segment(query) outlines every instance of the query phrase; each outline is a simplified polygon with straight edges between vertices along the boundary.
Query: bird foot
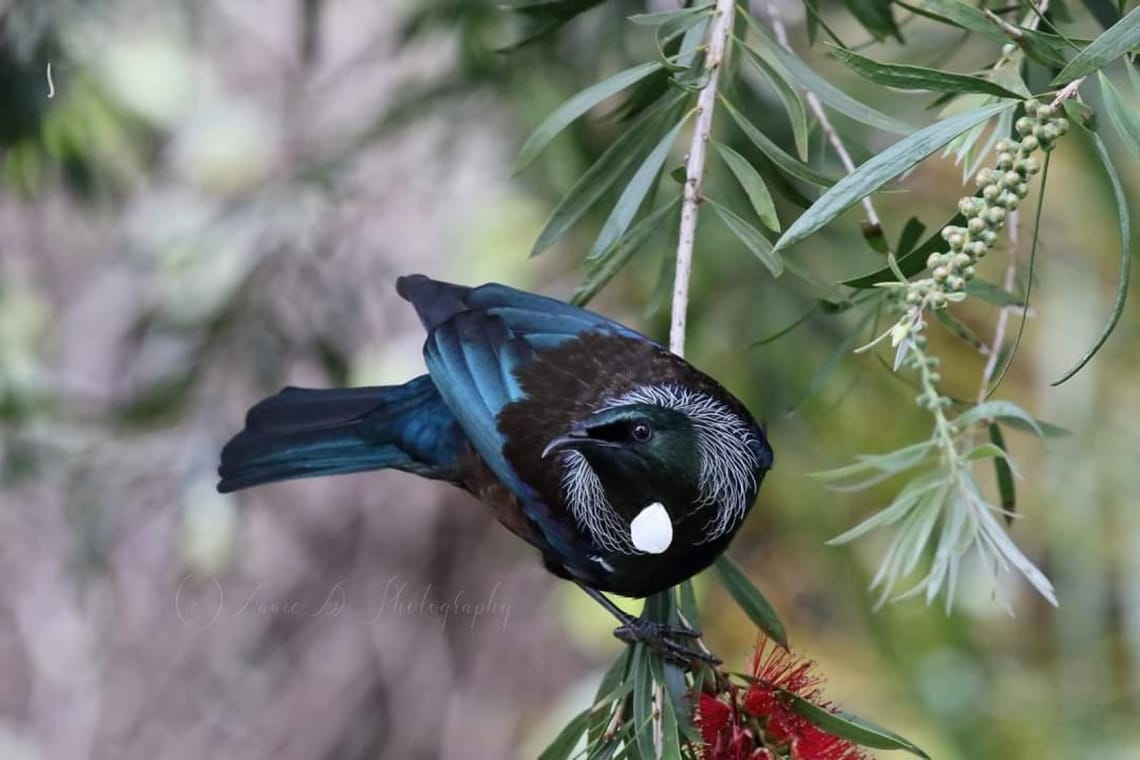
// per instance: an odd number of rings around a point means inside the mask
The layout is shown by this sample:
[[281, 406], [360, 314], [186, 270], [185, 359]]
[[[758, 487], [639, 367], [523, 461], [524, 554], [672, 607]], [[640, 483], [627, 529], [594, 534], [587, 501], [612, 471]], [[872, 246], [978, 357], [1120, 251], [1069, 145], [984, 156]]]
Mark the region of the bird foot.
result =
[[614, 636], [628, 644], [642, 643], [660, 653], [666, 658], [692, 668], [699, 664], [718, 665], [722, 662], [712, 654], [692, 649], [685, 645], [684, 641], [697, 639], [701, 636], [700, 632], [684, 626], [664, 624], [641, 618], [630, 617], [614, 630]]

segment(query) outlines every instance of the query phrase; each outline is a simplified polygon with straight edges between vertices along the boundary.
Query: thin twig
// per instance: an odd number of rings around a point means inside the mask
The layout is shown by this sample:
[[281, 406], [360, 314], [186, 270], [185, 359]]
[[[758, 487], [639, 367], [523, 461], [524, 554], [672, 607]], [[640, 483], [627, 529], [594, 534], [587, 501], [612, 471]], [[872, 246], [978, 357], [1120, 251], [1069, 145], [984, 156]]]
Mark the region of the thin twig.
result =
[[697, 99], [697, 119], [686, 163], [686, 180], [683, 190], [680, 226], [674, 283], [670, 337], [670, 350], [679, 357], [684, 355], [688, 298], [702, 182], [708, 142], [710, 138], [720, 70], [731, 31], [736, 0], [718, 0], [709, 26], [705, 64], [708, 78]]
[[[1004, 341], [1010, 315], [1021, 307], [1014, 305], [1007, 305], [1000, 308], [995, 328], [994, 337], [988, 352], [988, 358], [984, 367], [976, 402], [980, 404], [986, 400]], [[1004, 291], [1011, 294], [1015, 285], [1018, 264], [1017, 253], [1019, 213], [1015, 210], [1010, 215], [1007, 228], [1009, 240], [1009, 259], [1003, 282]]]
[[[834, 127], [820, 100], [812, 91], [805, 89], [804, 96], [809, 108], [818, 120], [823, 133], [832, 146], [848, 174], [855, 172], [856, 166], [837, 131]], [[782, 20], [775, 0], [763, 0], [772, 29], [779, 43], [784, 47], [791, 50], [786, 27]], [[875, 228], [881, 227], [880, 218], [869, 195], [861, 200], [869, 222]]]

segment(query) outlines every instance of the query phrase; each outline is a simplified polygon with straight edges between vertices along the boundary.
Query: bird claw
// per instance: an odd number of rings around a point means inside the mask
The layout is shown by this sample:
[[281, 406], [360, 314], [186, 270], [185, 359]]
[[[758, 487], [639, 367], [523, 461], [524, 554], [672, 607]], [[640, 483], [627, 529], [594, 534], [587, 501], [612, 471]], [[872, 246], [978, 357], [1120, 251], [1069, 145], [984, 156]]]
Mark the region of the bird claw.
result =
[[722, 662], [712, 654], [691, 649], [676, 639], [695, 640], [701, 636], [700, 632], [685, 626], [664, 624], [644, 619], [631, 617], [614, 630], [615, 637], [629, 644], [642, 643], [658, 652], [668, 659], [691, 669], [699, 664], [718, 665]]

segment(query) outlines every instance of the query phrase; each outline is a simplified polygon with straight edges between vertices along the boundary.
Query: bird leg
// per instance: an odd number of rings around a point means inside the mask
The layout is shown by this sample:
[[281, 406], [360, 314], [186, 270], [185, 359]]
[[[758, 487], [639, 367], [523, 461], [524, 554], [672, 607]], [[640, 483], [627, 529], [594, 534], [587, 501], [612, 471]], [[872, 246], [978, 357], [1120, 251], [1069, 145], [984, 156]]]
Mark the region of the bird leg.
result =
[[691, 667], [699, 663], [704, 664], [720, 665], [720, 660], [711, 654], [691, 649], [678, 639], [696, 639], [702, 636], [700, 632], [686, 626], [661, 623], [641, 617], [636, 617], [618, 608], [610, 599], [600, 592], [583, 584], [577, 584], [592, 598], [604, 607], [620, 621], [621, 625], [614, 630], [614, 636], [628, 644], [643, 643], [668, 658]]

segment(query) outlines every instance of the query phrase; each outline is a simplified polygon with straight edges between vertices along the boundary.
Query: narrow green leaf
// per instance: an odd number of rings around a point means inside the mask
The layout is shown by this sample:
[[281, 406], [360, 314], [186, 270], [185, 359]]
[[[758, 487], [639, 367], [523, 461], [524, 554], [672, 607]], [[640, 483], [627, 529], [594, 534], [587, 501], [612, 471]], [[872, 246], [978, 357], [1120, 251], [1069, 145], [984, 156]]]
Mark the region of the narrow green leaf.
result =
[[966, 290], [967, 294], [999, 307], [1014, 306], [1024, 306], [1024, 298], [1007, 291], [1002, 287], [984, 280], [974, 279], [967, 283]]
[[1020, 421], [1040, 437], [1047, 437], [1040, 423], [1027, 412], [1012, 402], [1001, 400], [990, 400], [974, 406], [957, 416], [953, 422], [957, 427], [962, 428], [979, 421], [986, 420]]
[[562, 15], [580, 13], [603, 2], [605, 0], [521, 0], [517, 2], [501, 4], [500, 8], [505, 11], [514, 12], [529, 15], [542, 16], [552, 14]]
[[690, 579], [683, 582], [676, 587], [678, 596], [677, 604], [679, 612], [684, 616], [684, 623], [695, 630], [700, 630], [699, 608], [694, 591], [692, 580]]
[[[1116, 204], [1121, 245], [1120, 267], [1116, 297], [1109, 317], [1100, 335], [1088, 352], [1072, 367], [1050, 384], [1054, 386], [1060, 385], [1074, 376], [1093, 358], [1113, 332], [1123, 313], [1126, 301], [1130, 276], [1131, 256], [1130, 250], [1131, 234], [1130, 208], [1120, 178], [1102, 139], [1096, 133], [1089, 133], [1092, 139], [1098, 156], [1109, 178]], [[1126, 19], [1133, 17], [1140, 18], [1137, 7]]]
[[571, 302], [575, 305], [584, 306], [603, 288], [626, 266], [632, 257], [662, 226], [664, 221], [676, 207], [680, 200], [680, 196], [676, 196], [668, 202], [656, 208], [646, 215], [588, 266], [588, 273], [573, 295]]
[[1004, 458], [1007, 454], [1002, 448], [993, 443], [984, 443], [974, 447], [966, 456], [967, 460], [974, 460], [990, 458]]
[[1052, 83], [1055, 86], [1063, 85], [1099, 69], [1123, 55], [1140, 44], [1140, 6], [1137, 6], [1119, 21], [1097, 37], [1068, 63], [1054, 79]]
[[957, 0], [922, 0], [920, 9], [915, 9], [902, 3], [898, 3], [913, 10], [920, 10], [960, 27], [979, 34], [994, 41], [1003, 42], [1009, 41], [1005, 34], [986, 17], [984, 13], [973, 6]]
[[[948, 480], [928, 475], [909, 482], [890, 504], [841, 534], [824, 542], [830, 546], [843, 545], [863, 536], [875, 529], [893, 524], [903, 519], [932, 494], [947, 485]], [[884, 479], [879, 478], [874, 481], [869, 481], [868, 486]], [[873, 582], [872, 587], [878, 584]]]
[[662, 68], [662, 63], [652, 62], [638, 65], [622, 71], [575, 94], [560, 106], [541, 123], [527, 139], [512, 165], [512, 169], [516, 174], [526, 168], [551, 141], [558, 134], [570, 124], [596, 105]]
[[1035, 418], [1031, 424], [1019, 418], [1003, 417], [1002, 422], [1007, 426], [1020, 432], [1040, 435], [1046, 438], [1058, 438], [1069, 437], [1073, 434], [1067, 429], [1057, 425]]
[[1090, 131], [1096, 131], [1098, 127], [1097, 116], [1096, 111], [1086, 104], [1070, 99], [1063, 102], [1063, 106], [1069, 119], [1073, 122], [1081, 126]]
[[798, 695], [787, 691], [783, 692], [791, 699], [793, 709], [821, 729], [837, 737], [868, 747], [891, 750], [904, 750], [916, 756], [929, 759], [929, 755], [912, 742], [893, 732], [856, 715], [839, 710], [834, 712], [820, 707]]
[[818, 302], [814, 305], [788, 324], [772, 333], [750, 344], [750, 347], [759, 347], [773, 342], [794, 330], [805, 321], [820, 308]]
[[773, 253], [771, 244], [763, 234], [748, 222], [741, 217], [722, 205], [710, 199], [706, 199], [707, 204], [711, 205], [719, 217], [733, 233], [768, 269], [774, 277], [779, 277], [783, 272], [783, 263], [781, 257]]
[[687, 116], [677, 122], [661, 139], [642, 163], [623, 191], [606, 221], [591, 251], [587, 257], [587, 261], [596, 260], [624, 235], [659, 177], [675, 141], [688, 120]]
[[729, 556], [722, 554], [715, 561], [715, 568], [725, 588], [737, 603], [766, 636], [787, 649], [788, 644], [786, 631], [774, 609], [743, 571]]
[[880, 41], [892, 36], [902, 43], [901, 33], [893, 17], [890, 0], [844, 0], [845, 5], [864, 28]]
[[816, 171], [784, 151], [749, 121], [744, 115], [722, 96], [721, 103], [740, 129], [777, 167], [790, 176], [820, 187], [828, 187], [835, 183], [836, 179]]
[[728, 146], [720, 143], [713, 143], [716, 149], [726, 164], [743, 188], [758, 217], [765, 226], [777, 232], [781, 229], [772, 198], [763, 179], [751, 164], [744, 157]]
[[1135, 157], [1140, 158], [1140, 115], [1135, 108], [1130, 106], [1124, 102], [1122, 95], [1103, 72], [1098, 72], [1098, 78], [1106, 110], [1114, 127], [1121, 136], [1122, 140]]
[[912, 250], [917, 244], [926, 228], [925, 224], [916, 217], [912, 216], [906, 222], [901, 232], [897, 246], [896, 258], [900, 259]]
[[809, 399], [818, 391], [820, 387], [844, 358], [848, 357], [858, 342], [863, 331], [878, 315], [875, 311], [869, 310], [847, 334], [841, 342], [837, 345], [821, 367], [814, 373], [802, 395], [788, 410], [789, 414], [794, 413]]
[[834, 185], [791, 225], [775, 245], [776, 252], [805, 238], [831, 221], [845, 210], [884, 185], [893, 178], [905, 172], [946, 144], [956, 136], [1006, 110], [1013, 107], [1014, 103], [1002, 103], [967, 112], [938, 122], [920, 130], [873, 157]]
[[571, 720], [539, 756], [539, 760], [568, 760], [572, 755], [573, 751], [585, 732], [589, 720], [590, 712], [589, 709], [582, 711]]
[[798, 156], [803, 161], [808, 160], [809, 138], [808, 125], [805, 104], [800, 94], [785, 78], [783, 74], [741, 40], [735, 38], [737, 49], [743, 50], [747, 59], [773, 87], [781, 101], [792, 128]]
[[[1004, 457], [996, 457], [994, 461], [995, 473], [1001, 505], [1004, 512], [1007, 525], [1011, 523], [1016, 510], [1016, 492], [1011, 465]], [[1004, 452], [1008, 451], [999, 425], [995, 423], [989, 426], [989, 434], [992, 444]]]
[[650, 662], [650, 658], [659, 656], [649, 650], [642, 644], [636, 644], [632, 674], [634, 680], [632, 698], [632, 713], [636, 747], [643, 760], [656, 757], [653, 740], [652, 720], [653, 712], [653, 681]]
[[766, 44], [760, 54], [769, 52], [801, 87], [813, 93], [825, 104], [854, 120], [889, 132], [907, 134], [913, 131], [913, 127], [899, 120], [878, 111], [851, 97], [816, 73], [794, 53], [781, 45], [764, 26], [758, 22], [746, 11], [743, 16], [754, 33], [763, 38]]
[[810, 474], [812, 478], [825, 482], [834, 482], [844, 480], [863, 473], [876, 472], [895, 474], [916, 466], [930, 455], [934, 443], [931, 439], [907, 446], [886, 454], [860, 455], [855, 463], [834, 469]]
[[[941, 236], [941, 230], [950, 225], [959, 226], [965, 223], [965, 218], [959, 212], [941, 225], [918, 247], [896, 257], [897, 268], [906, 276], [910, 277], [924, 270], [930, 254], [946, 249], [946, 245]], [[874, 272], [844, 281], [840, 284], [859, 289], [869, 289], [876, 288], [877, 283], [895, 281], [896, 277], [890, 266], [884, 266]], [[980, 190], [975, 196], [980, 197]]]
[[678, 705], [683, 716], [689, 712], [685, 708], [686, 687], [684, 673], [679, 666], [661, 657], [651, 656], [649, 660], [650, 670], [657, 709], [653, 712], [652, 733], [654, 749], [653, 760], [682, 760], [681, 752], [680, 731], [677, 713]]
[[586, 171], [552, 212], [531, 251], [531, 257], [542, 252], [562, 237], [635, 163], [644, 158], [654, 141], [659, 140], [667, 127], [669, 114], [684, 97], [679, 95], [670, 101], [662, 103], [644, 112]]
[[939, 322], [943, 324], [949, 332], [966, 342], [968, 345], [976, 350], [980, 350], [985, 348], [985, 344], [979, 336], [965, 324], [956, 318], [945, 309], [931, 311]]
[[983, 77], [937, 70], [913, 65], [881, 63], [848, 50], [832, 47], [831, 52], [858, 75], [874, 83], [896, 89], [962, 93], [971, 92], [1005, 98], [1022, 99], [1021, 95]]
[[645, 26], [660, 26], [664, 24], [691, 17], [698, 17], [711, 11], [713, 7], [712, 2], [694, 7], [663, 11], [645, 14], [635, 14], [628, 17], [632, 23]]
[[[633, 647], [623, 647], [622, 652], [605, 673], [596, 691], [593, 703], [595, 707], [622, 699], [632, 688], [632, 679], [626, 679], [630, 669]], [[609, 722], [614, 706], [608, 709], [593, 711], [589, 722], [588, 739], [591, 744], [598, 740]], [[618, 705], [616, 709], [622, 709]]]

